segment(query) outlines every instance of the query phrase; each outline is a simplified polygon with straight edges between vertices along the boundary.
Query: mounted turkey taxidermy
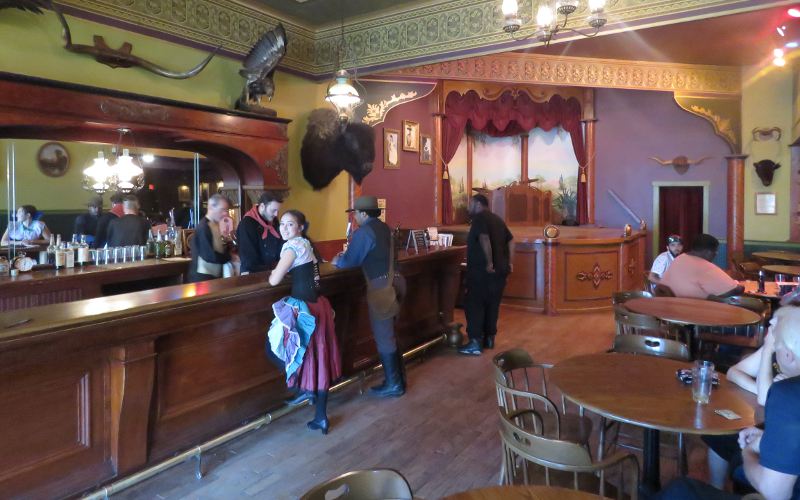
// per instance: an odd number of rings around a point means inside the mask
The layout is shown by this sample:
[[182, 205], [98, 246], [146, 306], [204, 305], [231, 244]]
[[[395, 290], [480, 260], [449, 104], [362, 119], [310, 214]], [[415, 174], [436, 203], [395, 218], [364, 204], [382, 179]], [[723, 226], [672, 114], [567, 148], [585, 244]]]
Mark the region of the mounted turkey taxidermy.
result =
[[678, 174], [682, 175], [686, 173], [690, 166], [698, 164], [712, 157], [708, 156], [704, 156], [696, 160], [690, 160], [685, 156], [681, 155], [669, 160], [663, 160], [658, 157], [652, 157], [648, 158], [664, 166], [672, 166]]
[[326, 187], [343, 170], [348, 172], [358, 185], [362, 180], [371, 171], [375, 157], [374, 130], [370, 126], [359, 123], [348, 123], [342, 126], [337, 114], [333, 109], [314, 109], [310, 115], [305, 136], [301, 148], [301, 161], [304, 177], [316, 191]]
[[261, 106], [261, 99], [264, 95], [270, 102], [274, 94], [275, 89], [273, 77], [278, 64], [285, 55], [288, 41], [285, 30], [282, 24], [278, 24], [273, 30], [266, 32], [262, 36], [250, 50], [243, 63], [243, 67], [239, 70], [239, 74], [246, 79], [245, 85], [241, 96], [235, 103], [236, 109], [274, 115], [278, 114], [275, 111]]

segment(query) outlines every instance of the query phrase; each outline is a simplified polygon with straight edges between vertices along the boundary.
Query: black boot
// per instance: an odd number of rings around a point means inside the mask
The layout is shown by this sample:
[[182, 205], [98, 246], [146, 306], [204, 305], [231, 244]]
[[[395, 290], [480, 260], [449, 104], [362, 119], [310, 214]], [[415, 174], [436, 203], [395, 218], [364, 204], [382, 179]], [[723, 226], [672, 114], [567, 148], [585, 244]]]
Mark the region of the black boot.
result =
[[484, 338], [483, 347], [487, 349], [494, 349], [495, 341], [495, 336], [493, 335], [486, 335]]
[[284, 400], [285, 404], [292, 406], [297, 406], [302, 404], [309, 400], [311, 404], [315, 404], [314, 403], [315, 396], [313, 392], [298, 389], [297, 393], [294, 396]]
[[405, 391], [401, 370], [402, 359], [398, 352], [397, 351], [387, 354], [380, 354], [385, 376], [385, 381], [383, 385], [372, 388], [371, 392], [377, 396], [385, 398], [395, 397], [399, 397], [403, 395]]
[[311, 430], [320, 430], [323, 435], [327, 435], [329, 428], [329, 422], [326, 411], [328, 395], [328, 390], [316, 391], [315, 416], [313, 420], [307, 423], [307, 427]]

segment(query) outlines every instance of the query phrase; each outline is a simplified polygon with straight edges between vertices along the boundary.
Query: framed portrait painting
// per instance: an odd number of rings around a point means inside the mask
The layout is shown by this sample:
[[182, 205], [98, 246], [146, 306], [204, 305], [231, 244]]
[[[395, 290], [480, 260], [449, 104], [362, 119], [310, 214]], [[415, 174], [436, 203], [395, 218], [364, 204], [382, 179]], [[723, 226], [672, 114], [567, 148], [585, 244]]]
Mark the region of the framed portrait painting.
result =
[[420, 134], [420, 164], [433, 164], [433, 145], [432, 138], [430, 135]]
[[48, 142], [39, 149], [37, 156], [38, 167], [42, 173], [50, 177], [59, 177], [65, 174], [69, 166], [69, 156], [65, 148], [62, 144], [55, 142]]
[[383, 144], [384, 148], [384, 169], [399, 169], [399, 151], [400, 131], [393, 129], [384, 128], [384, 139]]
[[419, 133], [419, 123], [417, 122], [407, 120], [403, 120], [403, 143], [402, 148], [404, 151], [419, 152], [419, 142], [420, 138]]

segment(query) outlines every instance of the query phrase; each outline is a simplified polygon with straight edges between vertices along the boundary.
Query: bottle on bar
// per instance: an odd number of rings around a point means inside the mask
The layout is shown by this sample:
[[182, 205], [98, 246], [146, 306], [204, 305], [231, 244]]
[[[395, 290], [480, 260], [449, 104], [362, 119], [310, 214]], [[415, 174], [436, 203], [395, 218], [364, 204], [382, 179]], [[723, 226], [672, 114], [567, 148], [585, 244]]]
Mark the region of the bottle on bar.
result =
[[153, 235], [152, 228], [148, 230], [148, 238], [146, 243], [147, 251], [147, 256], [155, 256], [156, 252], [156, 241]]
[[72, 239], [69, 245], [69, 247], [73, 255], [73, 262], [77, 262], [77, 254], [79, 245], [78, 234], [73, 234]]
[[74, 268], [75, 262], [75, 254], [70, 243], [65, 242], [64, 245], [65, 264], [65, 268]]
[[157, 237], [155, 244], [155, 259], [159, 259], [164, 257], [164, 248], [162, 236], [162, 232], [158, 230]]
[[174, 256], [178, 257], [183, 256], [182, 229], [176, 228], [175, 230], [174, 249], [174, 253], [173, 251]]
[[164, 244], [164, 257], [172, 257], [174, 253], [174, 244], [172, 240], [168, 237], [165, 234], [163, 246]]
[[54, 265], [55, 263], [55, 256], [56, 250], [55, 239], [55, 235], [51, 233], [50, 238], [49, 245], [47, 249], [47, 264]]
[[86, 235], [82, 233], [77, 253], [77, 262], [79, 266], [84, 266], [90, 264], [90, 255], [89, 246], [86, 241]]
[[61, 240], [61, 236], [57, 234], [56, 242], [55, 255], [54, 264], [56, 269], [63, 269], [66, 265], [66, 253], [62, 247]]

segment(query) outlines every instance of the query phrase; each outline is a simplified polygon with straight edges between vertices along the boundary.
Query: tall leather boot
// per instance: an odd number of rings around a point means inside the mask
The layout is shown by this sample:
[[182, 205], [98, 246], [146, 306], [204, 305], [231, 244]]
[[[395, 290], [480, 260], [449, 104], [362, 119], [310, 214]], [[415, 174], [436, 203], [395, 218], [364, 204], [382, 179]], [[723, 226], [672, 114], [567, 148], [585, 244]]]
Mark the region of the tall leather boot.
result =
[[385, 376], [385, 381], [383, 385], [371, 388], [371, 392], [377, 396], [382, 398], [399, 397], [403, 395], [405, 390], [401, 373], [400, 358], [397, 351], [387, 354], [380, 354]]

